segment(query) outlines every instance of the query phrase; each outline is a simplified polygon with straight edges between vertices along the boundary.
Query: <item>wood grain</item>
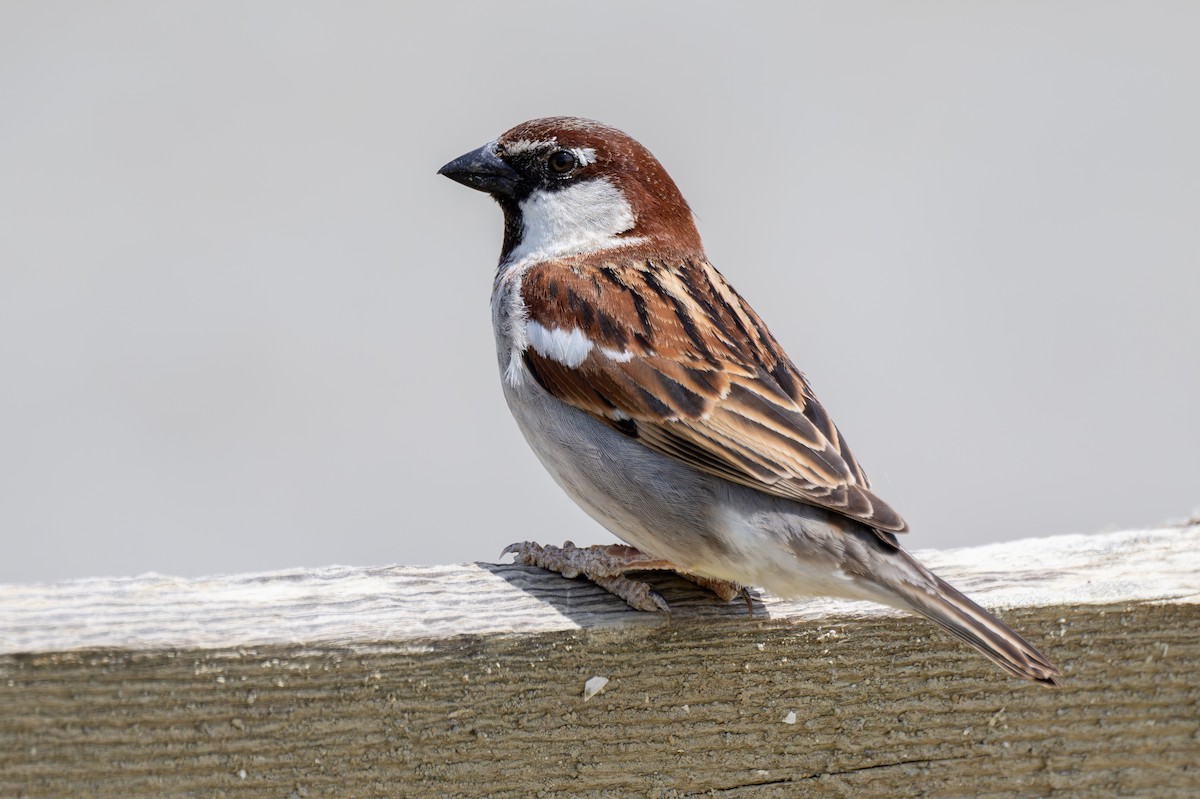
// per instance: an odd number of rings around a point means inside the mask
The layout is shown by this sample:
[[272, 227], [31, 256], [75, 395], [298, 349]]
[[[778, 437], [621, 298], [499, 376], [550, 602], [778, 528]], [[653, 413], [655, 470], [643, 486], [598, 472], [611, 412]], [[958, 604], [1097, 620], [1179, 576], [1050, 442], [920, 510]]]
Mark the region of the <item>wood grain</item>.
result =
[[[654, 578], [676, 609], [671, 620], [627, 610], [584, 585], [509, 567], [349, 570], [183, 581], [160, 578], [15, 587], [0, 592], [0, 625], [7, 654], [0, 655], [0, 797], [621, 797], [1200, 796], [1200, 611], [1195, 528], [1026, 542], [1062, 558], [1030, 557], [1014, 583], [1003, 558], [954, 552], [924, 557], [977, 597], [1017, 596], [1001, 614], [1065, 669], [1065, 687], [1055, 691], [1006, 678], [985, 661], [915, 618], [866, 613], [862, 605], [802, 606], [762, 598], [754, 621], [735, 605], [720, 607], [682, 580]], [[481, 580], [523, 593], [529, 605], [502, 593], [492, 605], [467, 587]], [[131, 630], [121, 631], [121, 613], [169, 589], [177, 602], [129, 613]], [[80, 632], [31, 631], [26, 612]], [[83, 585], [114, 590], [90, 592], [100, 625], [88, 628]], [[583, 684], [594, 675], [609, 678], [604, 692], [584, 702]], [[1051, 604], [1033, 599], [1074, 591], [1079, 597]], [[185, 588], [198, 595], [184, 624]], [[430, 617], [422, 628], [408, 626], [423, 607]], [[952, 573], [974, 557], [979, 573]], [[56, 648], [14, 646], [35, 639]], [[71, 641], [125, 641], [71, 647]], [[505, 632], [505, 626], [552, 626]]]

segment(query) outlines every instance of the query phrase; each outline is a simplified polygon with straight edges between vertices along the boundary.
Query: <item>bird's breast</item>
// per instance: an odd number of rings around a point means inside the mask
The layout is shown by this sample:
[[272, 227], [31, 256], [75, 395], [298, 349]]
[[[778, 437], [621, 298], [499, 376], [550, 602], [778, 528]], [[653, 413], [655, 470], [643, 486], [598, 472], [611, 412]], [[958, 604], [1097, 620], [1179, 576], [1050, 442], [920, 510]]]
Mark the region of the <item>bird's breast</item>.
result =
[[527, 330], [528, 312], [521, 294], [521, 282], [528, 265], [519, 263], [501, 264], [494, 282], [491, 303], [492, 318], [495, 337], [498, 365], [505, 385], [520, 385], [531, 379], [523, 361], [522, 354], [529, 345]]

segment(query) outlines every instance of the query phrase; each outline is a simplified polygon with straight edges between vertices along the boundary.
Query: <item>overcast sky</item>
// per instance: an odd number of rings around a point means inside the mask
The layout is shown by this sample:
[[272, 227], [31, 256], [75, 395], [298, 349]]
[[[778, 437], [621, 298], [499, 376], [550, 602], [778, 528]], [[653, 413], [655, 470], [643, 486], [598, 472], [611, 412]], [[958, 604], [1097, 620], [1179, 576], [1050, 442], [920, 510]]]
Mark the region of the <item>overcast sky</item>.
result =
[[512, 540], [601, 542], [613, 539], [561, 495], [522, 441], [500, 395], [487, 302], [502, 226], [493, 202], [435, 175], [438, 166], [528, 117], [586, 115], [626, 129], [660, 157], [695, 209], [710, 258], [762, 315], [818, 392], [882, 495], [910, 521], [914, 549], [1156, 525], [1200, 507], [1200, 46], [1200, 3], [814, 3], [781, 5], [670, 3], [403, 3], [39, 2], [0, 3], [0, 582], [156, 572], [189, 575], [309, 565], [491, 561]]

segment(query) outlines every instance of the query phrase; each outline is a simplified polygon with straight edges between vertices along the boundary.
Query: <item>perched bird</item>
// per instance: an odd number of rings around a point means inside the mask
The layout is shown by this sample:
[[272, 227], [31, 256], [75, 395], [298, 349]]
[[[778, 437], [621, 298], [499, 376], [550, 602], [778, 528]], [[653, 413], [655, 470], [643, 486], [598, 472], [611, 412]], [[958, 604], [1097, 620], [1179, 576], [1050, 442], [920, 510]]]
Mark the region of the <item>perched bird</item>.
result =
[[586, 119], [559, 117], [528, 121], [442, 167], [439, 174], [491, 195], [503, 209], [504, 234], [491, 305], [504, 396], [525, 438], [560, 487], [587, 513], [629, 545], [585, 548], [514, 545], [518, 561], [550, 568], [569, 576], [587, 575], [639, 609], [667, 609], [661, 597], [624, 574], [647, 569], [672, 569], [730, 599], [745, 585], [758, 585], [779, 596], [824, 595], [872, 601], [923, 615], [1017, 676], [1054, 686], [1059, 671], [1026, 640], [913, 559], [896, 540], [907, 528], [902, 517], [871, 490], [867, 477], [807, 382], [751, 307], [708, 261], [689, 206], [666, 171], [648, 150], [620, 130]]

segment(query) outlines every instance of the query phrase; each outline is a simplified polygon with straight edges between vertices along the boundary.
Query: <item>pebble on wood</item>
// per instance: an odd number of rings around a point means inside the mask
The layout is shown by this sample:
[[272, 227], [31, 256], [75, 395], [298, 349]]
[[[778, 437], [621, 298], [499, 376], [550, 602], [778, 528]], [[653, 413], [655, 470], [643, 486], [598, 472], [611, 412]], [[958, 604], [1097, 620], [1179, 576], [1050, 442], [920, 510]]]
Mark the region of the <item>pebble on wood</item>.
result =
[[583, 700], [586, 701], [604, 690], [609, 681], [607, 677], [595, 676], [586, 681], [583, 693]]

